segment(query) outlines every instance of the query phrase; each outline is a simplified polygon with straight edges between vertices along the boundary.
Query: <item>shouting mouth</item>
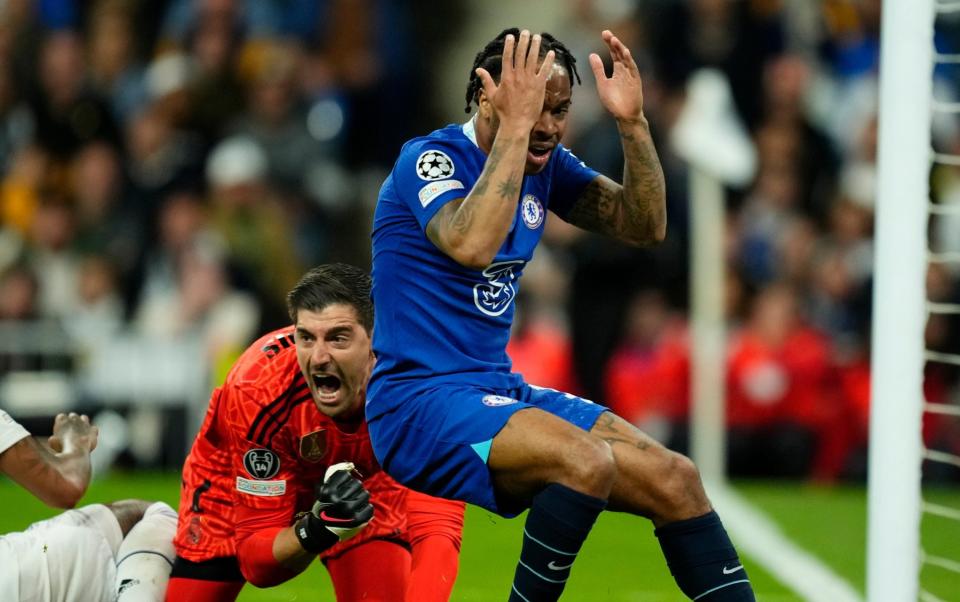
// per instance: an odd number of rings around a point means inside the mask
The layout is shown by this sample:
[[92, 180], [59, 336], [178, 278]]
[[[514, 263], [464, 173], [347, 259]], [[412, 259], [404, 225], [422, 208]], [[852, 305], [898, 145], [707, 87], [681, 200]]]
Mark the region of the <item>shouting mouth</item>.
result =
[[527, 159], [528, 163], [541, 167], [545, 165], [549, 159], [552, 153], [553, 145], [547, 144], [533, 144], [528, 147], [528, 152]]
[[342, 386], [342, 382], [337, 376], [326, 374], [314, 374], [312, 378], [317, 394], [318, 399], [322, 402], [331, 402], [336, 400], [338, 393]]

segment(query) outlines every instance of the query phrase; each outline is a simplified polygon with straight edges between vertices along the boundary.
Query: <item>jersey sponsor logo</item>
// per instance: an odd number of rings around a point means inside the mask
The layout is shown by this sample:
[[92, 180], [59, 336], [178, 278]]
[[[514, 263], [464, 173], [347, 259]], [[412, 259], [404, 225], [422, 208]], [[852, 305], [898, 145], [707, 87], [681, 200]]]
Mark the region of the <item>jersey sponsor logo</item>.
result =
[[491, 264], [481, 273], [488, 281], [474, 285], [473, 292], [476, 307], [484, 314], [494, 317], [502, 315], [510, 305], [516, 295], [516, 289], [514, 283], [517, 277], [514, 272], [514, 268], [524, 264], [524, 260], [513, 260]]
[[452, 190], [465, 189], [464, 184], [458, 180], [445, 180], [443, 181], [428, 183], [421, 188], [418, 194], [419, 200], [423, 208], [426, 208], [432, 201], [445, 192]]
[[440, 180], [452, 177], [455, 172], [455, 167], [451, 158], [443, 152], [438, 150], [430, 150], [424, 152], [418, 157], [416, 165], [416, 171], [419, 178], [428, 181]]
[[321, 460], [327, 451], [327, 439], [325, 433], [325, 429], [319, 429], [301, 437], [299, 444], [299, 451], [300, 457], [309, 462], [317, 462]]
[[743, 565], [739, 565], [733, 568], [729, 568], [726, 566], [723, 567], [722, 571], [724, 575], [728, 575], [736, 572], [743, 569]]
[[483, 404], [490, 407], [498, 407], [510, 405], [518, 403], [518, 400], [513, 398], [497, 395], [485, 395], [482, 399]]
[[277, 454], [270, 450], [261, 448], [256, 448], [247, 451], [243, 458], [244, 467], [249, 475], [255, 479], [262, 480], [269, 479], [277, 474], [280, 468], [280, 463]]
[[543, 223], [545, 214], [542, 204], [538, 198], [531, 194], [526, 194], [521, 202], [520, 209], [522, 218], [525, 225], [530, 229], [537, 229]]
[[241, 492], [260, 497], [278, 497], [286, 494], [286, 480], [252, 480], [237, 476], [236, 479], [236, 489]]

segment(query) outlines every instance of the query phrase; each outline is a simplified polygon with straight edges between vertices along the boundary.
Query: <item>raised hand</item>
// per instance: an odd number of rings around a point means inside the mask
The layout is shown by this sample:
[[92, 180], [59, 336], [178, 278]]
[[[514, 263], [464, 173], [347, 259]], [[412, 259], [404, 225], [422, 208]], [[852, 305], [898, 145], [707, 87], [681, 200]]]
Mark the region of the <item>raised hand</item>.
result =
[[609, 50], [613, 64], [613, 75], [608, 78], [605, 73], [602, 60], [598, 54], [592, 53], [589, 57], [590, 65], [596, 80], [598, 95], [603, 105], [617, 121], [633, 122], [643, 118], [643, 100], [642, 81], [638, 69], [629, 49], [609, 30], [603, 30], [602, 37]]
[[369, 493], [358, 479], [352, 475], [355, 466], [349, 462], [343, 462], [327, 467], [324, 482], [316, 487], [316, 500], [311, 510], [295, 523], [294, 532], [304, 549], [311, 552], [319, 552], [337, 543], [354, 536], [372, 520], [374, 512]]
[[48, 444], [55, 452], [71, 452], [75, 450], [90, 452], [94, 450], [98, 441], [98, 428], [90, 424], [89, 418], [85, 415], [79, 415], [72, 412], [68, 414], [58, 414], [55, 418], [52, 435], [48, 440]]
[[517, 41], [512, 34], [505, 38], [500, 81], [496, 83], [490, 73], [482, 68], [477, 68], [476, 73], [482, 82], [484, 93], [495, 109], [501, 123], [529, 130], [542, 113], [546, 81], [552, 69], [555, 56], [554, 50], [549, 51], [538, 68], [541, 39], [539, 34], [531, 36], [529, 30], [522, 30]]

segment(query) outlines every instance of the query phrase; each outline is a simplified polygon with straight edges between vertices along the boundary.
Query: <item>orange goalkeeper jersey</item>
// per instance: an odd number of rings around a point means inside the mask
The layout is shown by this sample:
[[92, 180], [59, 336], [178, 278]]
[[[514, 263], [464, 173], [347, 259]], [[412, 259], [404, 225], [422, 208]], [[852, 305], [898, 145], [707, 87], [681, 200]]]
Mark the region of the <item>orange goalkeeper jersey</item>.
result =
[[405, 510], [407, 490], [381, 471], [370, 446], [366, 422], [361, 422], [354, 432], [343, 432], [334, 421], [318, 411], [297, 363], [292, 325], [265, 335], [244, 352], [228, 375], [225, 384], [213, 392], [204, 421], [183, 468], [178, 528], [174, 543], [179, 556], [194, 562], [236, 555], [238, 541], [263, 528], [291, 526], [296, 513], [309, 510], [314, 501], [314, 485], [322, 482], [327, 466], [346, 461], [354, 463], [371, 495], [375, 513], [372, 522], [356, 536], [325, 551], [321, 557], [333, 556], [372, 538], [405, 538]]

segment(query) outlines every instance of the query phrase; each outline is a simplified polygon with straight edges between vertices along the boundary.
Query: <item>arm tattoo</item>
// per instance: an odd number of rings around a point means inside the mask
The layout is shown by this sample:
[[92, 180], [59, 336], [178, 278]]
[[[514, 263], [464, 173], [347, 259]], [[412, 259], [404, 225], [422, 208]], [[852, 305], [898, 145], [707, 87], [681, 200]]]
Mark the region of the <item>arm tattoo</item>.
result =
[[450, 226], [456, 231], [461, 234], [465, 234], [470, 228], [473, 222], [473, 204], [460, 203], [456, 210], [451, 213], [450, 220]]
[[501, 159], [502, 154], [502, 150], [495, 145], [491, 150], [481, 174], [470, 193], [480, 196], [485, 194], [489, 186], [490, 175], [497, 167]]
[[648, 231], [665, 218], [662, 198], [665, 196], [663, 172], [648, 130], [646, 136], [638, 137], [627, 131], [622, 136], [625, 158], [624, 182], [621, 229], [630, 232], [643, 232]]
[[514, 199], [518, 196], [520, 188], [519, 183], [513, 174], [508, 179], [500, 183], [498, 187], [498, 192], [501, 198], [508, 199]]
[[664, 189], [663, 174], [655, 148], [649, 136], [637, 136], [625, 130], [621, 135], [625, 159], [624, 182], [622, 186], [605, 177], [599, 177], [587, 185], [568, 214], [568, 221], [582, 228], [630, 242], [645, 243], [655, 240], [654, 234], [665, 222]]

